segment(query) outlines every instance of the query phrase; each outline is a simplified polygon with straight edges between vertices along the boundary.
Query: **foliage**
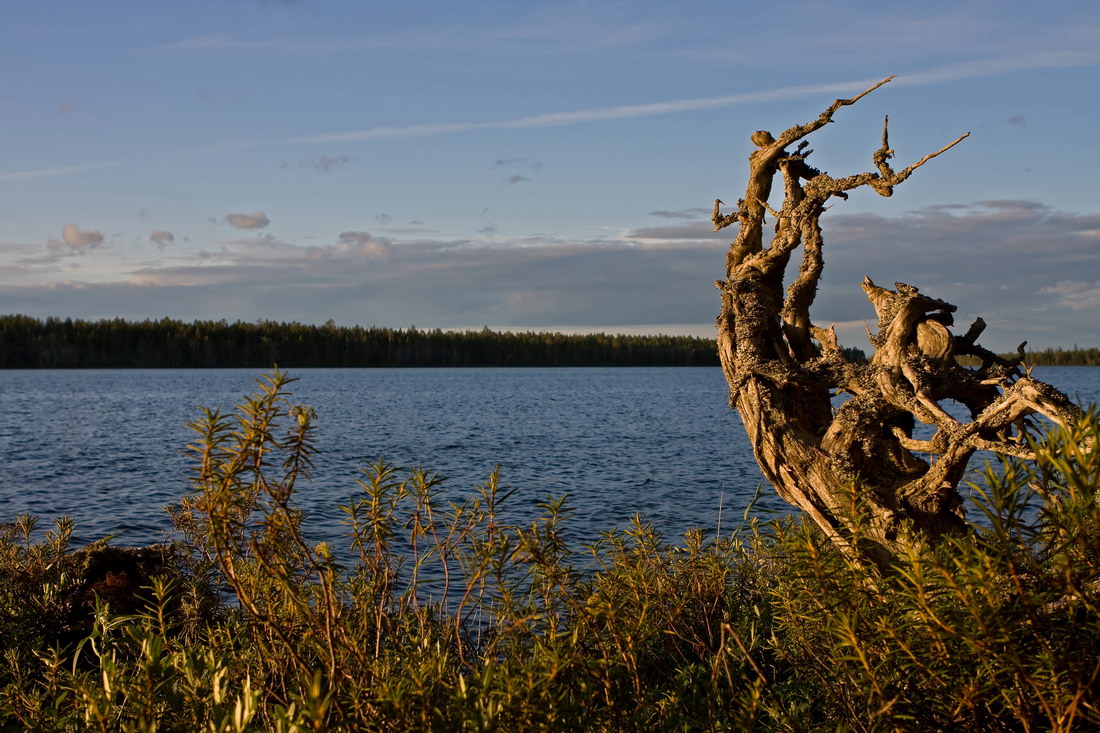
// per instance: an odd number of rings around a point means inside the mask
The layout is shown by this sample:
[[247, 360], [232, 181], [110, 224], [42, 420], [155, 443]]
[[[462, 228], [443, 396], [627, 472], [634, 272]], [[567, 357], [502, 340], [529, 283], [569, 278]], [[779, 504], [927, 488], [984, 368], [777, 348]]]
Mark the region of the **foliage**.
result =
[[[1008, 361], [1016, 361], [1022, 359], [1023, 363], [1029, 366], [1100, 366], [1100, 347], [1082, 348], [1075, 345], [1072, 349], [1058, 348], [1049, 348], [1042, 350], [1011, 353], [1002, 353], [997, 356]], [[981, 364], [982, 359], [971, 356], [960, 356], [956, 360], [961, 364], [967, 366], [975, 366]]]
[[[1051, 366], [1100, 366], [1100, 348], [1095, 347], [1089, 348], [1080, 348], [1075, 345], [1072, 349], [1056, 348], [1048, 348], [1043, 350], [1027, 352], [1024, 360], [1028, 365]], [[1004, 355], [1006, 359], [1016, 355]]]
[[[714, 339], [681, 336], [573, 335], [537, 332], [455, 331], [324, 325], [262, 321], [255, 323], [216, 321], [183, 322], [171, 319], [136, 321], [117, 319], [94, 321], [53, 318], [43, 320], [23, 315], [0, 315], [0, 368], [264, 367], [276, 362], [288, 367], [452, 366], [717, 366]], [[1025, 361], [1030, 365], [1100, 365], [1100, 348], [1075, 348], [1028, 352]], [[842, 348], [845, 358], [855, 364], [865, 364], [868, 358], [860, 348]], [[974, 365], [980, 360], [960, 357], [960, 361]]]
[[576, 335], [531, 332], [509, 333], [488, 330], [468, 331], [343, 327], [331, 323], [321, 326], [297, 323], [200, 321], [190, 323], [169, 319], [136, 322], [117, 319], [94, 321], [52, 318], [42, 320], [20, 315], [0, 315], [0, 368], [264, 367], [274, 363], [294, 367], [461, 366], [717, 366], [713, 339], [666, 335], [634, 336], [599, 334]]
[[566, 499], [547, 499], [537, 520], [525, 527], [502, 524], [497, 513], [509, 494], [496, 473], [468, 500], [447, 502], [440, 477], [423, 469], [399, 470], [380, 461], [365, 468], [356, 494], [344, 508], [349, 542], [343, 550], [307, 539], [293, 497], [313, 453], [313, 411], [290, 402], [286, 374], [273, 373], [233, 416], [211, 410], [196, 423], [194, 492], [172, 510], [182, 538], [141, 591], [127, 596], [87, 582], [88, 557], [103, 546], [72, 550], [67, 519], [40, 538], [27, 517], [0, 533], [0, 728], [55, 730], [618, 730], [623, 729], [926, 730], [1084, 729], [1098, 725], [1100, 550], [1100, 416], [1090, 411], [1079, 424], [1053, 434], [1033, 465], [1013, 460], [988, 473], [978, 495], [985, 528], [929, 546], [914, 546], [884, 572], [853, 563], [813, 526], [800, 520], [752, 521], [722, 538], [693, 530], [673, 544], [640, 519], [583, 549], [570, 545]]

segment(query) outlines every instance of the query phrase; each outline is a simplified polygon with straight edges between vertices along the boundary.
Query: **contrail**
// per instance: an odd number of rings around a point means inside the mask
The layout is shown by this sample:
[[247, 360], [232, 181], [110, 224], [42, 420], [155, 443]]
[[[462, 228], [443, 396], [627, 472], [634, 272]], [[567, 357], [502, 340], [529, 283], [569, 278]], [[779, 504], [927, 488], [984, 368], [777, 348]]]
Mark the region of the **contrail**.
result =
[[122, 163], [111, 161], [107, 162], [62, 166], [10, 172], [6, 173], [0, 173], [0, 181], [19, 180], [73, 174], [98, 169], [120, 167]]
[[[882, 76], [839, 82], [792, 86], [723, 96], [685, 99], [643, 104], [594, 108], [567, 112], [548, 113], [496, 121], [436, 123], [376, 127], [340, 132], [325, 133], [245, 144], [313, 144], [433, 136], [491, 129], [530, 129], [564, 126], [585, 123], [629, 119], [727, 107], [743, 104], [804, 98], [825, 94], [839, 94], [861, 91], [887, 75], [892, 70], [884, 68]], [[1042, 51], [1003, 57], [952, 63], [898, 75], [891, 86], [923, 86], [964, 79], [999, 76], [1031, 69], [1083, 67], [1100, 63], [1100, 51]]]

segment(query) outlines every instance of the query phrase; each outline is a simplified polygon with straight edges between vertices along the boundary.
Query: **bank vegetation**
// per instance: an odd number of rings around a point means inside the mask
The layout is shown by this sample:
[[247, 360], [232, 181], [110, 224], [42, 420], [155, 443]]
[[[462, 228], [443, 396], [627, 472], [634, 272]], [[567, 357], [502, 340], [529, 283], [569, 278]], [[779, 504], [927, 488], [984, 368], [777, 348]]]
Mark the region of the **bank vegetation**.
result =
[[349, 480], [345, 538], [306, 538], [295, 492], [306, 490], [317, 415], [293, 402], [287, 375], [274, 373], [233, 412], [207, 411], [195, 424], [193, 491], [171, 509], [179, 541], [153, 548], [71, 547], [72, 522], [62, 517], [46, 530], [25, 516], [3, 527], [0, 542], [0, 728], [46, 730], [302, 731], [307, 730], [1087, 730], [1100, 725], [1100, 503], [1100, 421], [1095, 410], [1050, 435], [1032, 463], [1013, 459], [989, 471], [976, 491], [975, 529], [933, 544], [914, 544], [885, 568], [856, 563], [804, 517], [764, 521], [750, 513], [735, 531], [712, 526], [669, 539], [641, 518], [585, 547], [570, 543], [568, 498], [546, 498], [539, 519], [522, 527], [501, 522], [500, 508], [511, 495], [496, 473], [465, 498], [455, 500], [435, 473], [376, 462]]

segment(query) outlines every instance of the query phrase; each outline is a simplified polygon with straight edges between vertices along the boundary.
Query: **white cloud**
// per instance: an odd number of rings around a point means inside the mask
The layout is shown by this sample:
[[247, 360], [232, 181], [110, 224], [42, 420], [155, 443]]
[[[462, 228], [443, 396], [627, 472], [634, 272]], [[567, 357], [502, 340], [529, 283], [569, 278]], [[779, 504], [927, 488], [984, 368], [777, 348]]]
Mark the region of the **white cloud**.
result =
[[1060, 305], [1075, 311], [1100, 309], [1100, 281], [1087, 282], [1085, 281], [1067, 280], [1058, 281], [1055, 285], [1045, 287], [1039, 290], [1038, 294], [1060, 296]]
[[[324, 321], [333, 316], [343, 322], [454, 327], [477, 323], [542, 327], [606, 328], [711, 322], [719, 304], [712, 283], [722, 275], [729, 233], [713, 235], [702, 211], [695, 222], [670, 216], [669, 226], [624, 231], [617, 239], [567, 240], [551, 237], [480, 236], [467, 239], [404, 239], [398, 244], [365, 231], [343, 231], [327, 246], [302, 246], [266, 237], [228, 241], [217, 255], [183, 265], [151, 265], [129, 273], [138, 290], [125, 283], [98, 283], [82, 291], [13, 284], [0, 289], [0, 312], [91, 312], [96, 303], [118, 302], [114, 312], [139, 319], [152, 311], [195, 317], [220, 317], [227, 311], [244, 318]], [[837, 322], [843, 343], [862, 346], [863, 320], [873, 324], [876, 316], [858, 285], [865, 274], [882, 283], [907, 282], [959, 306], [956, 329], [963, 330], [979, 314], [990, 324], [981, 342], [994, 350], [1009, 350], [1025, 338], [1035, 347], [1100, 343], [1095, 311], [1100, 305], [1100, 282], [1091, 274], [1100, 271], [1100, 215], [1072, 213], [1026, 201], [989, 201], [977, 204], [927, 208], [895, 216], [843, 214], [841, 205], [824, 217], [825, 271], [812, 315], [819, 326]], [[1081, 273], [1067, 282], [1066, 273]]]
[[369, 232], [361, 231], [344, 231], [339, 236], [339, 240], [346, 248], [348, 252], [364, 255], [371, 258], [384, 258], [388, 253], [390, 243], [388, 239], [375, 237]]
[[[237, 143], [227, 147], [245, 147], [258, 145], [319, 144], [433, 136], [483, 130], [548, 128], [595, 122], [611, 121], [723, 108], [744, 104], [793, 100], [830, 94], [848, 94], [862, 91], [881, 79], [868, 77], [862, 79], [783, 87], [719, 96], [681, 99], [643, 104], [613, 106], [533, 115], [495, 121], [422, 123], [403, 126], [385, 126], [272, 140]], [[1094, 66], [1100, 63], [1100, 51], [1041, 51], [1000, 56], [972, 61], [950, 63], [897, 75], [894, 86], [922, 86], [973, 78], [993, 77], [1038, 68], [1066, 68]]]
[[105, 237], [101, 232], [93, 230], [82, 230], [75, 224], [70, 222], [64, 226], [61, 239], [50, 239], [47, 243], [47, 248], [51, 253], [60, 254], [67, 249], [73, 252], [82, 253], [89, 249], [97, 247], [103, 243]]
[[88, 250], [100, 246], [104, 240], [102, 232], [91, 230], [81, 230], [75, 223], [67, 223], [63, 229], [61, 239], [51, 238], [46, 242], [46, 248], [51, 255], [59, 255], [69, 253], [77, 253], [82, 254]]
[[225, 221], [235, 228], [248, 230], [265, 228], [270, 224], [270, 220], [265, 213], [257, 211], [250, 214], [238, 213], [233, 213], [226, 215]]
[[535, 115], [497, 121], [417, 124], [398, 127], [376, 127], [352, 131], [328, 133], [257, 143], [296, 144], [303, 143], [314, 144], [428, 136], [489, 129], [529, 129], [572, 125], [582, 123], [617, 120], [727, 107], [742, 103], [796, 99], [823, 94], [859, 92], [880, 80], [866, 78], [859, 80], [823, 84], [803, 85], [723, 96], [687, 99], [636, 105], [623, 105]]

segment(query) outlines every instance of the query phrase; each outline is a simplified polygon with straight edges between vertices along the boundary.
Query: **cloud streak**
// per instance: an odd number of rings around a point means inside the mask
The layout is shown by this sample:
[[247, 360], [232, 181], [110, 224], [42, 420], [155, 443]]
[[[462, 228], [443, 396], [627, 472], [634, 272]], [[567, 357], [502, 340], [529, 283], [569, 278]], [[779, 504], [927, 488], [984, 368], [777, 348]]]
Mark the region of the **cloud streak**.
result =
[[1100, 306], [1100, 280], [1091, 282], [1068, 280], [1062, 280], [1051, 286], [1047, 286], [1039, 290], [1039, 294], [1059, 296], [1061, 305], [1075, 311], [1088, 310], [1094, 310]]
[[[734, 94], [546, 113], [489, 121], [456, 121], [372, 127], [263, 140], [248, 140], [209, 145], [201, 149], [209, 152], [254, 147], [348, 143], [450, 135], [489, 130], [527, 130], [626, 120], [725, 108], [741, 105], [857, 93], [877, 82], [878, 78], [867, 78], [775, 88]], [[891, 86], [926, 86], [967, 79], [1001, 76], [1027, 70], [1088, 67], [1100, 64], [1100, 49], [1082, 50], [1042, 50], [946, 64], [899, 74]], [[0, 173], [0, 182], [68, 175], [121, 166], [116, 160], [97, 163], [51, 167]], [[204, 48], [237, 47], [241, 42], [228, 40], [222, 36], [207, 36], [182, 42], [176, 48]], [[320, 156], [308, 163], [323, 173], [355, 162], [353, 157], [341, 155], [333, 157]], [[497, 160], [492, 168], [518, 162], [527, 162], [526, 157]], [[539, 164], [531, 161], [530, 168], [537, 171]], [[254, 42], [257, 47], [265, 46], [267, 42]]]
[[[847, 94], [859, 92], [877, 82], [879, 78], [862, 79], [785, 87], [712, 97], [690, 98], [653, 103], [592, 108], [573, 111], [547, 113], [494, 121], [425, 123], [400, 126], [381, 126], [349, 131], [324, 133], [264, 141], [240, 143], [239, 146], [341, 143], [435, 136], [487, 130], [513, 130], [546, 128], [631, 119], [723, 108], [744, 104], [793, 100], [828, 94]], [[1083, 51], [1040, 51], [943, 65], [898, 75], [893, 86], [923, 86], [966, 79], [998, 76], [1036, 68], [1064, 68], [1100, 65], [1100, 50]]]
[[[587, 240], [502, 236], [492, 231], [471, 239], [390, 239], [355, 230], [343, 231], [327, 246], [301, 246], [271, 237], [230, 241], [210, 257], [131, 271], [126, 282], [89, 284], [84, 287], [10, 285], [0, 289], [0, 311], [93, 313], [92, 303], [119, 301], [115, 313], [142, 318], [153, 312], [182, 317], [232, 317], [324, 321], [331, 317], [364, 324], [460, 327], [472, 324], [594, 327], [708, 323], [718, 308], [712, 282], [721, 276], [729, 232], [714, 235], [701, 215], [697, 220], [624, 231], [618, 238]], [[1100, 342], [1100, 331], [1092, 315], [1100, 300], [1100, 284], [1090, 274], [1100, 270], [1100, 215], [1065, 212], [1033, 201], [1000, 201], [945, 207], [930, 207], [895, 216], [830, 212], [824, 219], [826, 268], [812, 316], [818, 324], [841, 323], [852, 345], [862, 322], [874, 323], [874, 312], [858, 286], [865, 274], [882, 283], [910, 282], [932, 297], [944, 298], [960, 307], [957, 323], [962, 330], [979, 314], [991, 325], [983, 344], [1007, 351], [1026, 338], [1036, 347]], [[1067, 280], [1068, 271], [1082, 274]]]
[[878, 81], [878, 79], [864, 79], [855, 81], [795, 86], [726, 96], [686, 99], [636, 105], [622, 105], [565, 112], [548, 113], [503, 120], [480, 122], [453, 122], [418, 124], [404, 126], [380, 127], [287, 138], [268, 142], [276, 144], [314, 144], [421, 137], [484, 130], [533, 129], [566, 126], [584, 123], [610, 121], [720, 108], [746, 103], [795, 99], [825, 93], [849, 93], [859, 91]]
[[122, 163], [111, 161], [105, 162], [41, 168], [28, 170], [0, 173], [0, 182], [7, 181], [24, 180], [38, 178], [70, 175], [94, 170], [121, 167]]
[[225, 216], [225, 221], [235, 228], [245, 230], [261, 229], [266, 227], [270, 224], [270, 220], [265, 213], [258, 211], [251, 214], [237, 213], [232, 213]]

